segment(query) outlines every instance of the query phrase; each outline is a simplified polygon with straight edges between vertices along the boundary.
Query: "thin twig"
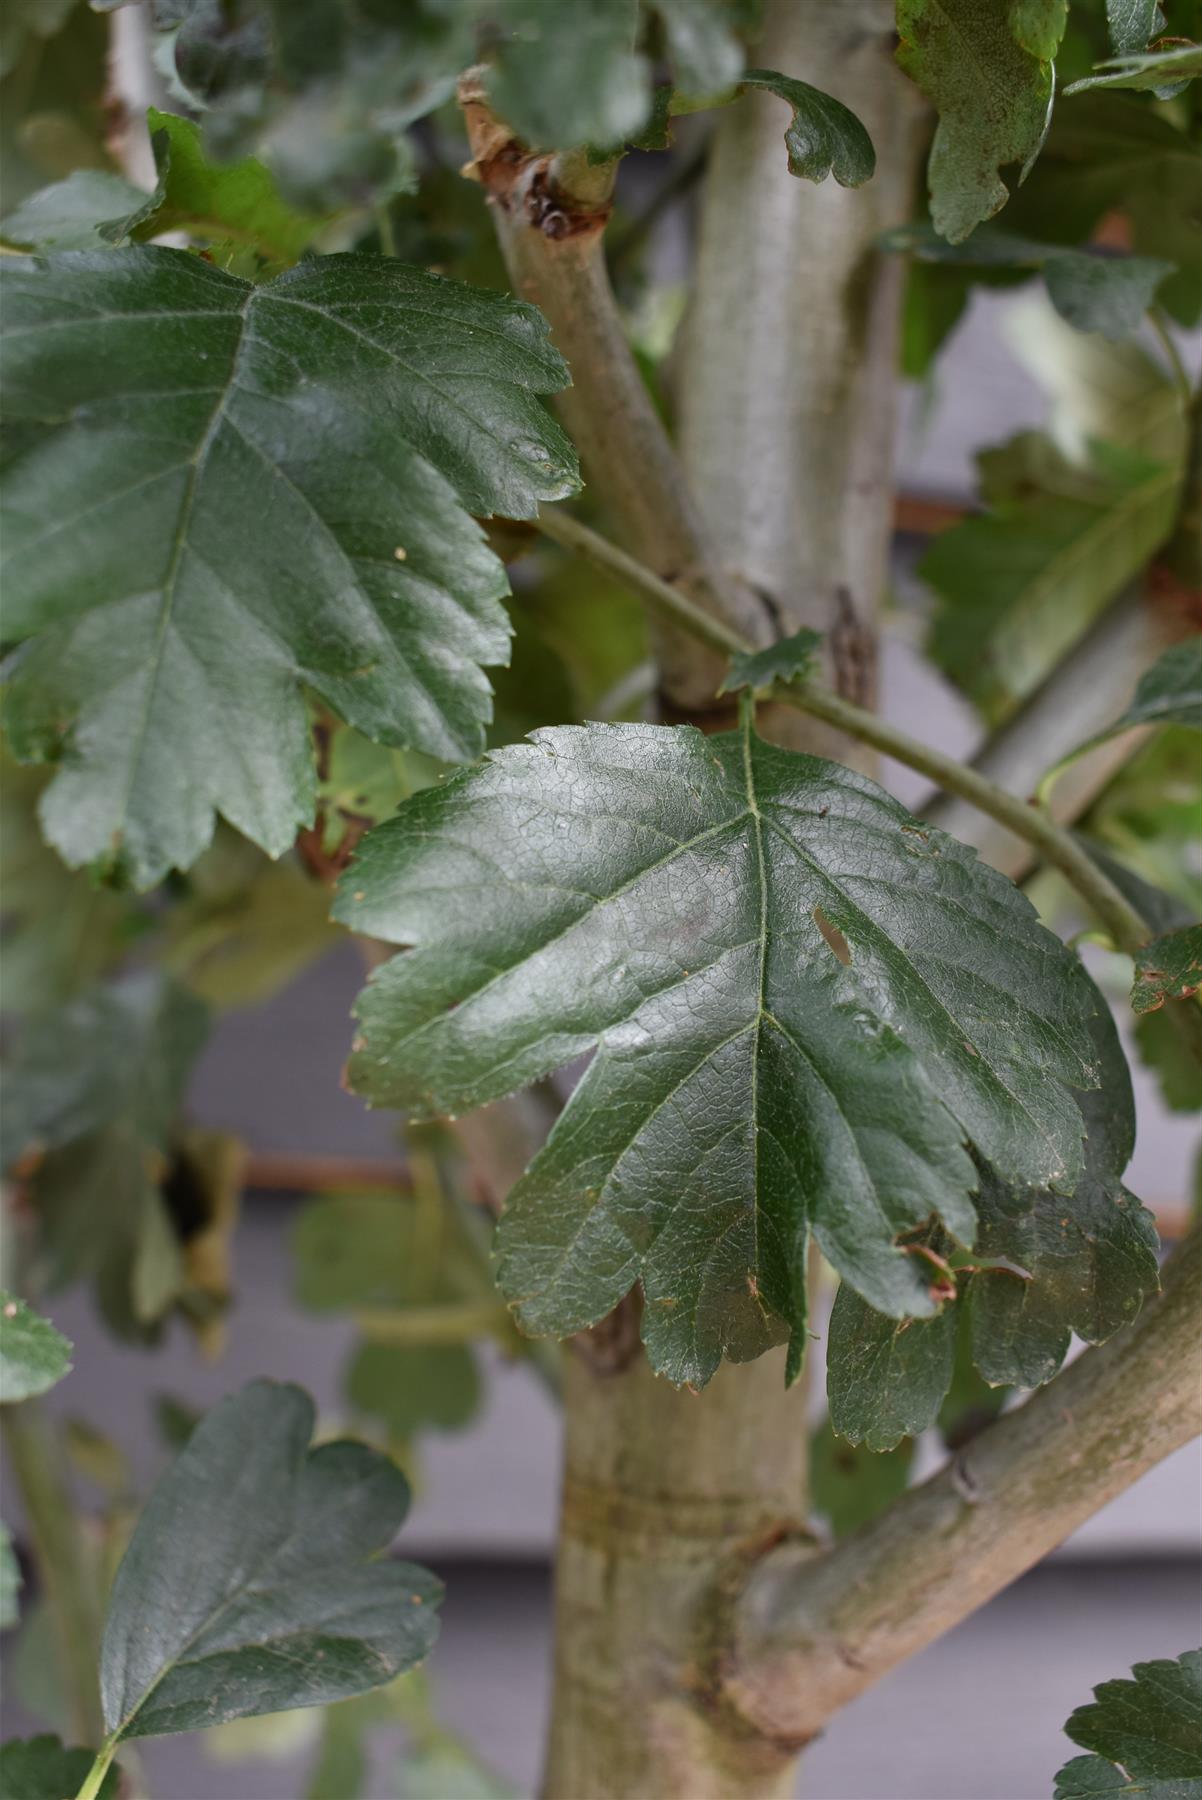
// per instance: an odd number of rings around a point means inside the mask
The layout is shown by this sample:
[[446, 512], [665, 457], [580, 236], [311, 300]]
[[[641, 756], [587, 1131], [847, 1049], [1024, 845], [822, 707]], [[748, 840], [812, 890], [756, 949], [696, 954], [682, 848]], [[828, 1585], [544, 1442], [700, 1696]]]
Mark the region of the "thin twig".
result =
[[[799, 681], [774, 685], [769, 695], [827, 723], [926, 775], [946, 791], [959, 795], [1033, 845], [1048, 863], [1057, 868], [1088, 903], [1117, 948], [1133, 953], [1152, 934], [1148, 925], [1073, 837], [1044, 813], [1017, 798], [969, 766], [921, 742], [871, 712], [814, 683]], [[546, 536], [616, 574], [661, 614], [713, 649], [729, 655], [749, 653], [753, 646], [739, 633], [702, 610], [685, 595], [580, 521], [556, 509], [544, 509], [536, 523]]]

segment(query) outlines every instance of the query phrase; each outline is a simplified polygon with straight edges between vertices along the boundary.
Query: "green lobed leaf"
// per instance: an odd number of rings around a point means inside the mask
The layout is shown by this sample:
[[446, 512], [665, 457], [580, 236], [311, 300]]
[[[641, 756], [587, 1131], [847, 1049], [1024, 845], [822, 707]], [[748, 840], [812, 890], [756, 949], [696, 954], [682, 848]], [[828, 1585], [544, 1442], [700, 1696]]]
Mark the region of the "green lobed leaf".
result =
[[1138, 1015], [1156, 1011], [1168, 1001], [1190, 999], [1202, 984], [1202, 925], [1194, 924], [1151, 940], [1136, 952], [1131, 1006]]
[[884, 247], [908, 252], [926, 261], [955, 266], [1042, 271], [1050, 298], [1058, 313], [1077, 330], [1100, 333], [1111, 339], [1123, 338], [1138, 329], [1160, 283], [1173, 273], [1173, 265], [1161, 259], [1126, 255], [1086, 247], [1078, 249], [1043, 243], [983, 225], [961, 244], [948, 244], [930, 228], [920, 224], [904, 227], [885, 234]]
[[1191, 44], [1155, 52], [1120, 56], [1098, 65], [1097, 72], [1073, 83], [1065, 89], [1065, 95], [1074, 95], [1094, 88], [1154, 90], [1159, 98], [1170, 98], [1192, 79], [1202, 76], [1202, 45]]
[[270, 172], [261, 162], [249, 157], [226, 163], [213, 162], [206, 154], [198, 124], [150, 107], [147, 118], [158, 178], [154, 194], [142, 195], [125, 217], [110, 216], [109, 224], [99, 232], [102, 239], [115, 243], [130, 235], [141, 241], [169, 231], [184, 230], [201, 240], [249, 244], [270, 263], [283, 266], [295, 264], [324, 221], [319, 216], [293, 208], [284, 201]]
[[820, 183], [832, 174], [839, 186], [857, 187], [870, 180], [875, 170], [875, 152], [869, 135], [855, 114], [837, 100], [803, 82], [767, 69], [748, 70], [741, 78], [741, 87], [767, 90], [788, 103], [792, 110], [792, 119], [785, 133], [789, 172], [795, 176]]
[[979, 222], [998, 213], [1010, 196], [999, 170], [1011, 164], [1021, 165], [1024, 175], [1041, 147], [1051, 113], [1054, 77], [1047, 56], [1032, 54], [1016, 36], [1010, 11], [993, 0], [898, 0], [899, 63], [934, 104], [939, 118], [928, 166], [932, 218], [937, 231], [954, 243], [963, 240]]
[[839, 1288], [830, 1322], [827, 1363], [827, 1387], [832, 1427], [838, 1435], [873, 1452], [893, 1451], [904, 1439], [915, 1437], [935, 1421], [952, 1379], [957, 1333], [956, 1308], [945, 1304], [932, 1318], [894, 1320], [875, 1311], [845, 1283]]
[[425, 1570], [383, 1556], [408, 1509], [409, 1488], [395, 1464], [360, 1444], [339, 1441], [308, 1449], [315, 1418], [311, 1400], [298, 1387], [258, 1381], [223, 1401], [205, 1416], [146, 1504], [112, 1588], [102, 1650], [101, 1684], [106, 1729], [119, 1739], [158, 1735], [299, 1706], [320, 1705], [379, 1686], [426, 1657], [435, 1639], [441, 1587]]
[[[60, 1800], [77, 1793], [92, 1769], [94, 1759], [92, 1750], [66, 1748], [56, 1736], [44, 1735], [26, 1740], [11, 1740], [0, 1746], [0, 1791], [6, 1800]], [[121, 1776], [116, 1767], [110, 1767], [97, 1790], [97, 1800], [117, 1800]]]
[[1064, 1728], [1069, 1738], [1094, 1754], [1072, 1759], [1056, 1775], [1055, 1800], [1090, 1800], [1090, 1796], [1142, 1796], [1144, 1800], [1198, 1800], [1202, 1792], [1202, 1651], [1187, 1651], [1174, 1660], [1162, 1659], [1133, 1665], [1132, 1678], [1105, 1682], [1094, 1688], [1094, 1702], [1074, 1710]]
[[30, 195], [0, 221], [0, 237], [6, 245], [26, 250], [53, 251], [101, 249], [105, 241], [99, 227], [145, 204], [146, 192], [112, 171], [82, 168]]
[[875, 1453], [862, 1445], [853, 1445], [836, 1434], [828, 1416], [810, 1439], [809, 1494], [814, 1511], [826, 1521], [835, 1539], [844, 1537], [872, 1519], [906, 1489], [914, 1454], [913, 1440], [904, 1437], [891, 1451]]
[[1031, 692], [1055, 657], [1062, 656], [1124, 586], [1140, 572], [1174, 526], [1181, 483], [1181, 463], [1154, 461], [1138, 452], [1094, 444], [1085, 465], [1076, 463], [1040, 434], [1024, 433], [980, 457], [987, 512], [970, 516], [936, 537], [919, 564], [919, 572], [940, 596], [930, 638], [931, 655], [950, 676], [988, 710], [1001, 713]]
[[741, 689], [766, 687], [777, 681], [787, 681], [808, 674], [814, 665], [816, 653], [822, 641], [822, 633], [807, 627], [779, 640], [760, 651], [732, 655], [730, 668], [718, 690], [720, 694]]
[[1120, 1180], [1134, 1147], [1135, 1113], [1130, 1078], [1109, 1010], [1096, 1014], [1093, 1027], [1102, 1075], [1101, 1086], [1079, 1096], [1085, 1139], [1085, 1176], [1068, 1207], [1050, 1190], [1025, 1190], [983, 1171], [977, 1202], [980, 1223], [974, 1259], [983, 1266], [967, 1282], [974, 1362], [990, 1385], [1038, 1386], [1050, 1380], [1060, 1368], [1074, 1332], [1086, 1343], [1102, 1343], [1135, 1318], [1145, 1298], [1158, 1291], [1157, 1236], [1153, 1218]]
[[0, 1403], [15, 1403], [42, 1393], [57, 1384], [71, 1369], [72, 1344], [46, 1319], [29, 1307], [25, 1301], [0, 1288]]
[[549, 730], [412, 799], [365, 839], [336, 901], [336, 915], [361, 932], [415, 947], [382, 967], [361, 999], [351, 1084], [370, 1101], [436, 1118], [512, 1092], [598, 1044], [599, 1051], [539, 1155], [511, 1195], [500, 1233], [499, 1282], [531, 1335], [566, 1335], [597, 1321], [640, 1279], [647, 1299], [642, 1325], [653, 1365], [680, 1383], [706, 1381], [722, 1355], [745, 1360], [791, 1329], [798, 1363], [803, 1342], [805, 1246], [810, 1231], [844, 1277], [879, 1309], [897, 1317], [934, 1311], [923, 1274], [894, 1240], [936, 1215], [965, 1243], [974, 1231], [965, 1136], [1017, 1177], [1072, 1190], [1081, 1169], [1080, 1118], [1068, 1087], [1096, 1079], [1087, 1026], [1095, 1001], [1080, 966], [1037, 922], [1020, 894], [955, 841], [921, 826], [872, 782], [841, 767], [763, 744], [746, 719], [741, 731], [709, 739], [688, 728], [620, 726]]
[[28, 640], [15, 658], [7, 710], [12, 743], [23, 759], [57, 758], [60, 769], [43, 802], [44, 830], [69, 863], [98, 862], [143, 887], [197, 859], [219, 813], [275, 856], [313, 816], [316, 791], [301, 682], [369, 736], [456, 761], [478, 753], [490, 702], [481, 663], [506, 659], [505, 574], [470, 513], [531, 517], [539, 503], [576, 487], [575, 456], [537, 397], [563, 384], [566, 369], [533, 308], [377, 257], [329, 256], [254, 287], [180, 251], [141, 248], [33, 261], [5, 259], [6, 407], [22, 428], [22, 447], [4, 475], [7, 636]]
[[1140, 725], [1184, 725], [1202, 731], [1202, 633], [1168, 648], [1140, 679], [1131, 704], [1110, 729], [1112, 733]]

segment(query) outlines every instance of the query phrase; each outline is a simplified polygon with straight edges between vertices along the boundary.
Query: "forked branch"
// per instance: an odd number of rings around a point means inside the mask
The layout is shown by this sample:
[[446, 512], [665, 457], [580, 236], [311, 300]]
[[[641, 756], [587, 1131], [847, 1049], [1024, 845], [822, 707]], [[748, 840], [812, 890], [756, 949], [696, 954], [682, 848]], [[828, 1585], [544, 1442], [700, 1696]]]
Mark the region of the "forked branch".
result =
[[794, 1545], [773, 1550], [760, 1564], [741, 1595], [726, 1690], [747, 1721], [771, 1739], [806, 1740], [860, 1692], [964, 1619], [1048, 1553], [1093, 1514], [1202, 1429], [1202, 1361], [1197, 1330], [1202, 1307], [1202, 1234], [1194, 1233], [1166, 1265], [1163, 1291], [1129, 1327], [1105, 1345], [1085, 1352], [1048, 1386], [984, 1431], [932, 1478], [905, 1494], [871, 1523], [819, 1558]]

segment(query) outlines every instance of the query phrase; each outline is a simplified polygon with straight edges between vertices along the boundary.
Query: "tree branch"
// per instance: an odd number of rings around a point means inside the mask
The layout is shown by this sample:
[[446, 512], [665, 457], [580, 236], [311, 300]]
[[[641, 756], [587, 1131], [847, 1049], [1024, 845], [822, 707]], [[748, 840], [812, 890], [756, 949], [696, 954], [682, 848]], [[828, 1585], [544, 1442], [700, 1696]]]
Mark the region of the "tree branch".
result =
[[[481, 85], [468, 75], [459, 94], [473, 156], [471, 171], [486, 189], [514, 291], [541, 308], [573, 379], [553, 403], [581, 456], [590, 489], [641, 563], [679, 586], [706, 615], [722, 618], [761, 645], [771, 639], [773, 621], [759, 596], [726, 581], [667, 434], [631, 352], [609, 282], [602, 243], [616, 166], [590, 167], [582, 156], [531, 155], [487, 107]], [[680, 708], [709, 704], [717, 684], [715, 659], [698, 653], [699, 638], [664, 632], [659, 648], [665, 690]]]
[[1076, 1527], [1202, 1429], [1202, 1380], [1196, 1331], [1202, 1300], [1202, 1234], [1194, 1233], [1166, 1266], [1164, 1290], [1127, 1329], [1101, 1348], [1086, 1351], [1048, 1386], [979, 1435], [934, 1477], [905, 1494], [878, 1518], [818, 1558], [797, 1545], [771, 1551], [748, 1581], [738, 1605], [726, 1691], [747, 1721], [770, 1738], [807, 1739], [863, 1690], [968, 1616], [1067, 1537]]
[[[862, 707], [817, 684], [797, 681], [770, 688], [771, 697], [823, 720], [854, 739], [870, 745], [934, 780], [944, 791], [958, 795], [1032, 845], [1045, 860], [1057, 868], [1088, 903], [1118, 948], [1132, 952], [1150, 937], [1150, 927], [1070, 834], [1045, 813], [1007, 792], [976, 770], [915, 738]], [[732, 655], [752, 649], [748, 640], [706, 614], [683, 594], [589, 528], [565, 514], [544, 509], [537, 522], [540, 530], [626, 580], [651, 606], [713, 648]]]

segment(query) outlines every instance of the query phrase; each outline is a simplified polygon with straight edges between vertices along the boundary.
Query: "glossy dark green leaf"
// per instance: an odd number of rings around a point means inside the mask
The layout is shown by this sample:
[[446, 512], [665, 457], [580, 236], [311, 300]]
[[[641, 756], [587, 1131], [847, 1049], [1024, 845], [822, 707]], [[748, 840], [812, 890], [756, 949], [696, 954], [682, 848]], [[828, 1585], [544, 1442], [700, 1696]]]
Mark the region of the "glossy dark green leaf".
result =
[[894, 1320], [875, 1311], [845, 1283], [840, 1288], [831, 1317], [827, 1361], [827, 1392], [832, 1426], [839, 1435], [874, 1452], [892, 1451], [904, 1438], [915, 1437], [935, 1422], [952, 1379], [957, 1329], [956, 1307], [945, 1304], [932, 1318]]
[[476, 1360], [470, 1348], [461, 1344], [399, 1345], [382, 1342], [366, 1342], [355, 1353], [343, 1379], [346, 1397], [354, 1411], [383, 1422], [393, 1443], [401, 1443], [426, 1430], [454, 1431], [465, 1427], [479, 1410], [481, 1391]]
[[17, 657], [7, 706], [11, 738], [21, 757], [62, 759], [42, 809], [46, 834], [69, 862], [99, 861], [144, 886], [201, 854], [218, 812], [275, 855], [313, 815], [315, 785], [301, 681], [369, 736], [458, 760], [478, 752], [490, 703], [481, 664], [507, 657], [506, 578], [470, 513], [525, 516], [576, 486], [574, 455], [537, 396], [563, 384], [564, 366], [532, 308], [376, 257], [331, 256], [254, 287], [180, 251], [142, 248], [37, 261], [5, 259], [6, 409], [22, 426], [22, 451], [5, 472], [6, 633], [28, 641]]
[[1144, 1800], [1197, 1800], [1202, 1793], [1202, 1651], [1187, 1651], [1174, 1660], [1162, 1659], [1133, 1665], [1132, 1678], [1105, 1682], [1094, 1688], [1094, 1702], [1074, 1710], [1065, 1727], [1067, 1736], [1093, 1754], [1072, 1759], [1056, 1775], [1055, 1800], [1091, 1800], [1091, 1796], [1142, 1796]]
[[1189, 81], [1202, 75], [1202, 45], [1186, 45], [1154, 52], [1117, 57], [1099, 65], [1095, 73], [1072, 84], [1065, 91], [1066, 95], [1074, 95], [1093, 88], [1151, 90], [1161, 98], [1170, 98]]
[[983, 1171], [977, 1202], [980, 1223], [974, 1259], [984, 1266], [968, 1282], [974, 1360], [983, 1377], [992, 1385], [1037, 1386], [1053, 1378], [1062, 1363], [1074, 1332], [1087, 1343], [1101, 1343], [1135, 1318], [1145, 1298], [1158, 1291], [1157, 1236], [1152, 1215], [1125, 1189], [1121, 1178], [1134, 1146], [1135, 1115], [1129, 1075], [1110, 1016], [1098, 1014], [1094, 1026], [1103, 1086], [1080, 1096], [1085, 1142], [1086, 1173], [1069, 1206], [1050, 1190], [1024, 1190]]
[[58, 1383], [71, 1369], [72, 1344], [48, 1321], [21, 1299], [0, 1288], [0, 1403], [18, 1402], [44, 1392]]
[[1161, 259], [1044, 244], [997, 228], [982, 226], [961, 244], [948, 244], [927, 226], [907, 226], [886, 235], [885, 247], [904, 251], [932, 262], [985, 269], [1041, 270], [1054, 307], [1075, 329], [1099, 333], [1113, 340], [1128, 336], [1139, 327], [1160, 283], [1173, 273], [1173, 265]]
[[1025, 173], [1040, 149], [1051, 112], [1053, 81], [1050, 60], [1025, 48], [1015, 33], [1009, 9], [992, 0], [898, 0], [897, 26], [901, 41], [897, 59], [936, 107], [939, 119], [928, 166], [932, 218], [937, 231], [955, 243], [1005, 206], [1010, 192], [999, 170], [1017, 164]]
[[1202, 984], [1202, 925], [1191, 925], [1148, 942], [1136, 953], [1131, 1006], [1138, 1015], [1156, 1011], [1168, 1001], [1190, 999]]
[[730, 669], [718, 692], [725, 693], [748, 687], [753, 689], [768, 686], [777, 681], [787, 681], [807, 674], [813, 667], [817, 651], [822, 641], [822, 633], [808, 628], [804, 628], [793, 634], [778, 640], [763, 650], [751, 653], [740, 653], [732, 656]]
[[723, 1354], [744, 1359], [803, 1322], [805, 1243], [810, 1230], [842, 1274], [881, 1310], [898, 1316], [935, 1310], [917, 1259], [896, 1248], [896, 1236], [937, 1214], [962, 1242], [974, 1232], [963, 1136], [1018, 1176], [1072, 1190], [1080, 1170], [1080, 1117], [1066, 1085], [1095, 1079], [1087, 1026], [1095, 1002], [1077, 962], [1041, 928], [1018, 892], [953, 840], [921, 827], [876, 785], [839, 766], [768, 747], [745, 727], [710, 739], [690, 729], [624, 726], [547, 730], [412, 800], [366, 838], [337, 899], [337, 915], [363, 933], [415, 947], [381, 968], [361, 1000], [351, 1083], [372, 1102], [441, 1117], [513, 1091], [598, 1044], [600, 1050], [544, 1147], [510, 1198], [500, 1237], [500, 1283], [532, 1335], [565, 1335], [597, 1321], [640, 1279], [647, 1297], [643, 1327], [653, 1364], [677, 1381], [705, 1381]]
[[861, 121], [843, 103], [803, 82], [770, 70], [748, 70], [741, 78], [742, 87], [769, 91], [790, 105], [793, 115], [785, 134], [789, 171], [796, 176], [820, 183], [832, 174], [839, 186], [856, 188], [870, 179], [875, 171], [875, 150]]
[[106, 1728], [121, 1739], [193, 1729], [248, 1715], [328, 1703], [382, 1684], [423, 1659], [436, 1639], [440, 1584], [424, 1571], [384, 1555], [408, 1509], [408, 1486], [395, 1464], [359, 1443], [336, 1442], [309, 1449], [315, 1414], [309, 1397], [294, 1386], [256, 1381], [209, 1412], [150, 1496], [114, 1582], [104, 1634], [101, 1680]]
[[814, 1512], [826, 1522], [835, 1538], [843, 1537], [871, 1520], [905, 1489], [914, 1455], [914, 1441], [905, 1437], [890, 1451], [876, 1453], [861, 1444], [856, 1446], [836, 1434], [828, 1416], [810, 1439], [809, 1493]]
[[[31, 1739], [10, 1741], [0, 1746], [0, 1791], [6, 1800], [67, 1800], [76, 1794], [92, 1769], [94, 1758], [92, 1750], [66, 1748], [56, 1736], [44, 1735]], [[97, 1800], [117, 1800], [120, 1782], [119, 1769], [110, 1767], [97, 1791]]]

